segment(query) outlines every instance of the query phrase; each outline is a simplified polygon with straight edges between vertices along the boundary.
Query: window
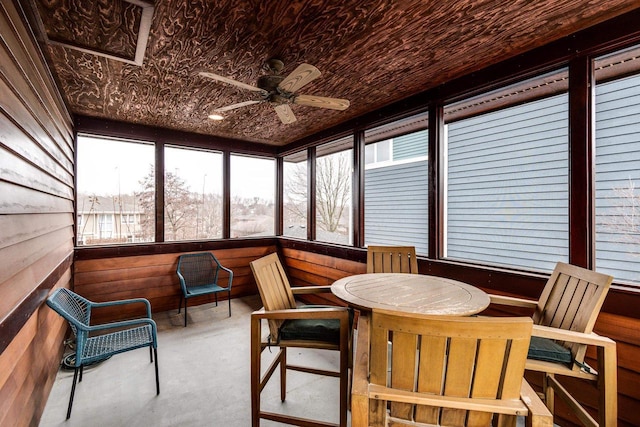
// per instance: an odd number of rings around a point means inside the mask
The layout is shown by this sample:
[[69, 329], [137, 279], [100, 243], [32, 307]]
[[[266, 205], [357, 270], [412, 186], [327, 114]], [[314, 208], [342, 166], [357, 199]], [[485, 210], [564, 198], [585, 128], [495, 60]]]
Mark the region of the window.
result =
[[295, 154], [284, 157], [284, 169], [283, 173], [284, 179], [283, 206], [283, 236], [307, 239], [308, 186], [307, 161], [306, 150]]
[[382, 141], [367, 145], [365, 149], [365, 164], [368, 165], [378, 163], [383, 163], [392, 160], [393, 139], [388, 139]]
[[353, 161], [353, 137], [349, 136], [317, 147], [316, 152], [316, 240], [332, 243], [347, 244], [352, 244], [352, 225], [351, 210]]
[[231, 155], [231, 237], [240, 237], [274, 235], [275, 207], [274, 201], [275, 197], [275, 160], [236, 155]]
[[[79, 135], [77, 142], [77, 206], [78, 222], [77, 245], [117, 244], [131, 242], [152, 242], [155, 238], [155, 208], [154, 145], [148, 143]], [[134, 220], [122, 220], [126, 217]]]
[[445, 107], [446, 148], [445, 257], [482, 263], [551, 271], [557, 261], [568, 261], [568, 102], [566, 69]]
[[113, 214], [99, 214], [98, 231], [99, 231], [98, 235], [100, 239], [111, 239], [113, 230]]
[[[428, 133], [426, 129], [403, 134], [408, 129], [427, 128], [427, 114], [423, 114], [373, 129], [365, 132], [366, 153], [373, 153], [365, 168], [365, 245], [404, 245], [415, 246], [417, 254], [428, 254]], [[377, 140], [386, 137], [390, 139]]]
[[[632, 48], [599, 58], [595, 62], [595, 73], [597, 81], [595, 88], [596, 189], [596, 270], [615, 276], [616, 281], [640, 284], [640, 187], [640, 124], [640, 47]], [[615, 78], [620, 74], [629, 75], [621, 78]]]
[[124, 214], [121, 219], [122, 223], [125, 224], [134, 224], [135, 222], [135, 215], [133, 214]]
[[222, 238], [222, 153], [194, 149], [165, 146], [165, 229], [164, 233], [166, 241]]

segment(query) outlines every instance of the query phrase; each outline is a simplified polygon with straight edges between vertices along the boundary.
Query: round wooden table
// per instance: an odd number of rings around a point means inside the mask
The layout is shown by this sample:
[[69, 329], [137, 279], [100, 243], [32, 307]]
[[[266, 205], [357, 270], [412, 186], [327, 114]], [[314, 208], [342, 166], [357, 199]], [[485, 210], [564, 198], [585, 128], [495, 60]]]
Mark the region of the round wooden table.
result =
[[489, 306], [490, 298], [486, 293], [475, 287], [458, 281], [440, 277], [417, 274], [393, 273], [375, 273], [350, 276], [335, 281], [331, 287], [332, 293], [350, 305], [361, 310], [382, 309], [402, 312], [435, 315], [449, 315], [466, 316], [479, 313]]

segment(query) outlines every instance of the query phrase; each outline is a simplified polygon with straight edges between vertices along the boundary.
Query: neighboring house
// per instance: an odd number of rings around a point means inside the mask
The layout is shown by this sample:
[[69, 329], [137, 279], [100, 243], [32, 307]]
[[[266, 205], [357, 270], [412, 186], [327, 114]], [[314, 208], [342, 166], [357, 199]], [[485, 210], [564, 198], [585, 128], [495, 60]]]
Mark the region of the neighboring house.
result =
[[131, 243], [149, 241], [145, 236], [144, 227], [144, 221], [145, 215], [140, 206], [132, 195], [111, 196], [79, 195], [77, 211], [77, 245], [109, 243]]

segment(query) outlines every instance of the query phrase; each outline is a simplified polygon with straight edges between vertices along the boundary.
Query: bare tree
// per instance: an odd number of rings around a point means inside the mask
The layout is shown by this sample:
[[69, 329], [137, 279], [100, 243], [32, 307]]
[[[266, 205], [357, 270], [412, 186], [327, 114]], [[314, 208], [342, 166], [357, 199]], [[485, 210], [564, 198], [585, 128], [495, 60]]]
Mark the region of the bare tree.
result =
[[222, 234], [222, 203], [221, 196], [217, 194], [204, 194], [203, 200], [201, 224], [201, 237], [206, 238], [220, 237]]
[[[95, 213], [96, 209], [96, 205], [100, 204], [98, 197], [95, 193], [88, 196], [88, 200], [90, 204], [89, 211], [88, 209], [87, 217], [89, 217], [93, 213]], [[85, 217], [84, 222], [79, 238], [82, 239], [82, 244], [85, 244], [84, 237], [86, 229], [88, 222], [88, 218]], [[82, 197], [82, 207], [80, 211], [84, 213], [84, 204], [87, 197]]]
[[286, 169], [287, 177], [285, 181], [285, 192], [287, 199], [284, 205], [284, 209], [288, 217], [289, 221], [295, 223], [306, 222], [307, 214], [308, 186], [307, 188], [307, 167], [306, 162], [297, 163]]
[[[351, 171], [350, 158], [347, 152], [340, 152], [334, 154], [321, 157], [317, 159], [316, 178], [316, 187], [317, 225], [320, 229], [333, 233], [339, 231], [339, 227], [344, 224], [351, 195]], [[300, 163], [293, 168], [286, 181], [286, 190], [289, 201], [285, 207], [293, 218], [306, 218], [307, 182], [306, 163]]]
[[[196, 211], [198, 202], [189, 191], [184, 180], [174, 173], [167, 171], [165, 173], [165, 204], [164, 208], [165, 212], [165, 229], [172, 234], [168, 237], [172, 240], [183, 238], [188, 234], [188, 229], [195, 226]], [[142, 210], [145, 214], [141, 221], [143, 230], [153, 236], [153, 231], [155, 227], [154, 215], [155, 211], [155, 172], [152, 165], [150, 171], [141, 181], [142, 191], [140, 195], [140, 203]]]
[[630, 178], [626, 187], [618, 187], [612, 189], [616, 206], [612, 209], [611, 213], [602, 219], [602, 224], [605, 230], [619, 236], [621, 241], [634, 244], [640, 244], [640, 195], [636, 191], [634, 183]]
[[345, 210], [349, 205], [351, 194], [351, 169], [349, 161], [349, 157], [345, 151], [331, 155], [322, 157], [317, 159], [316, 180], [316, 186], [317, 225], [322, 229], [331, 232], [336, 232], [341, 224]]

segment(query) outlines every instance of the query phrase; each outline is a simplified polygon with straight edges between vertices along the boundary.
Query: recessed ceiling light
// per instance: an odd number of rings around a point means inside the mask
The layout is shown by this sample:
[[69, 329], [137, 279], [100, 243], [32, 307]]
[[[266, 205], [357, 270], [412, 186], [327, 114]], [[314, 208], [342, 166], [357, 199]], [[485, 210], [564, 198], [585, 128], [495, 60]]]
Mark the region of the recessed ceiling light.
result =
[[221, 115], [216, 113], [213, 113], [208, 116], [209, 119], [214, 120], [223, 120], [224, 118], [225, 117]]

